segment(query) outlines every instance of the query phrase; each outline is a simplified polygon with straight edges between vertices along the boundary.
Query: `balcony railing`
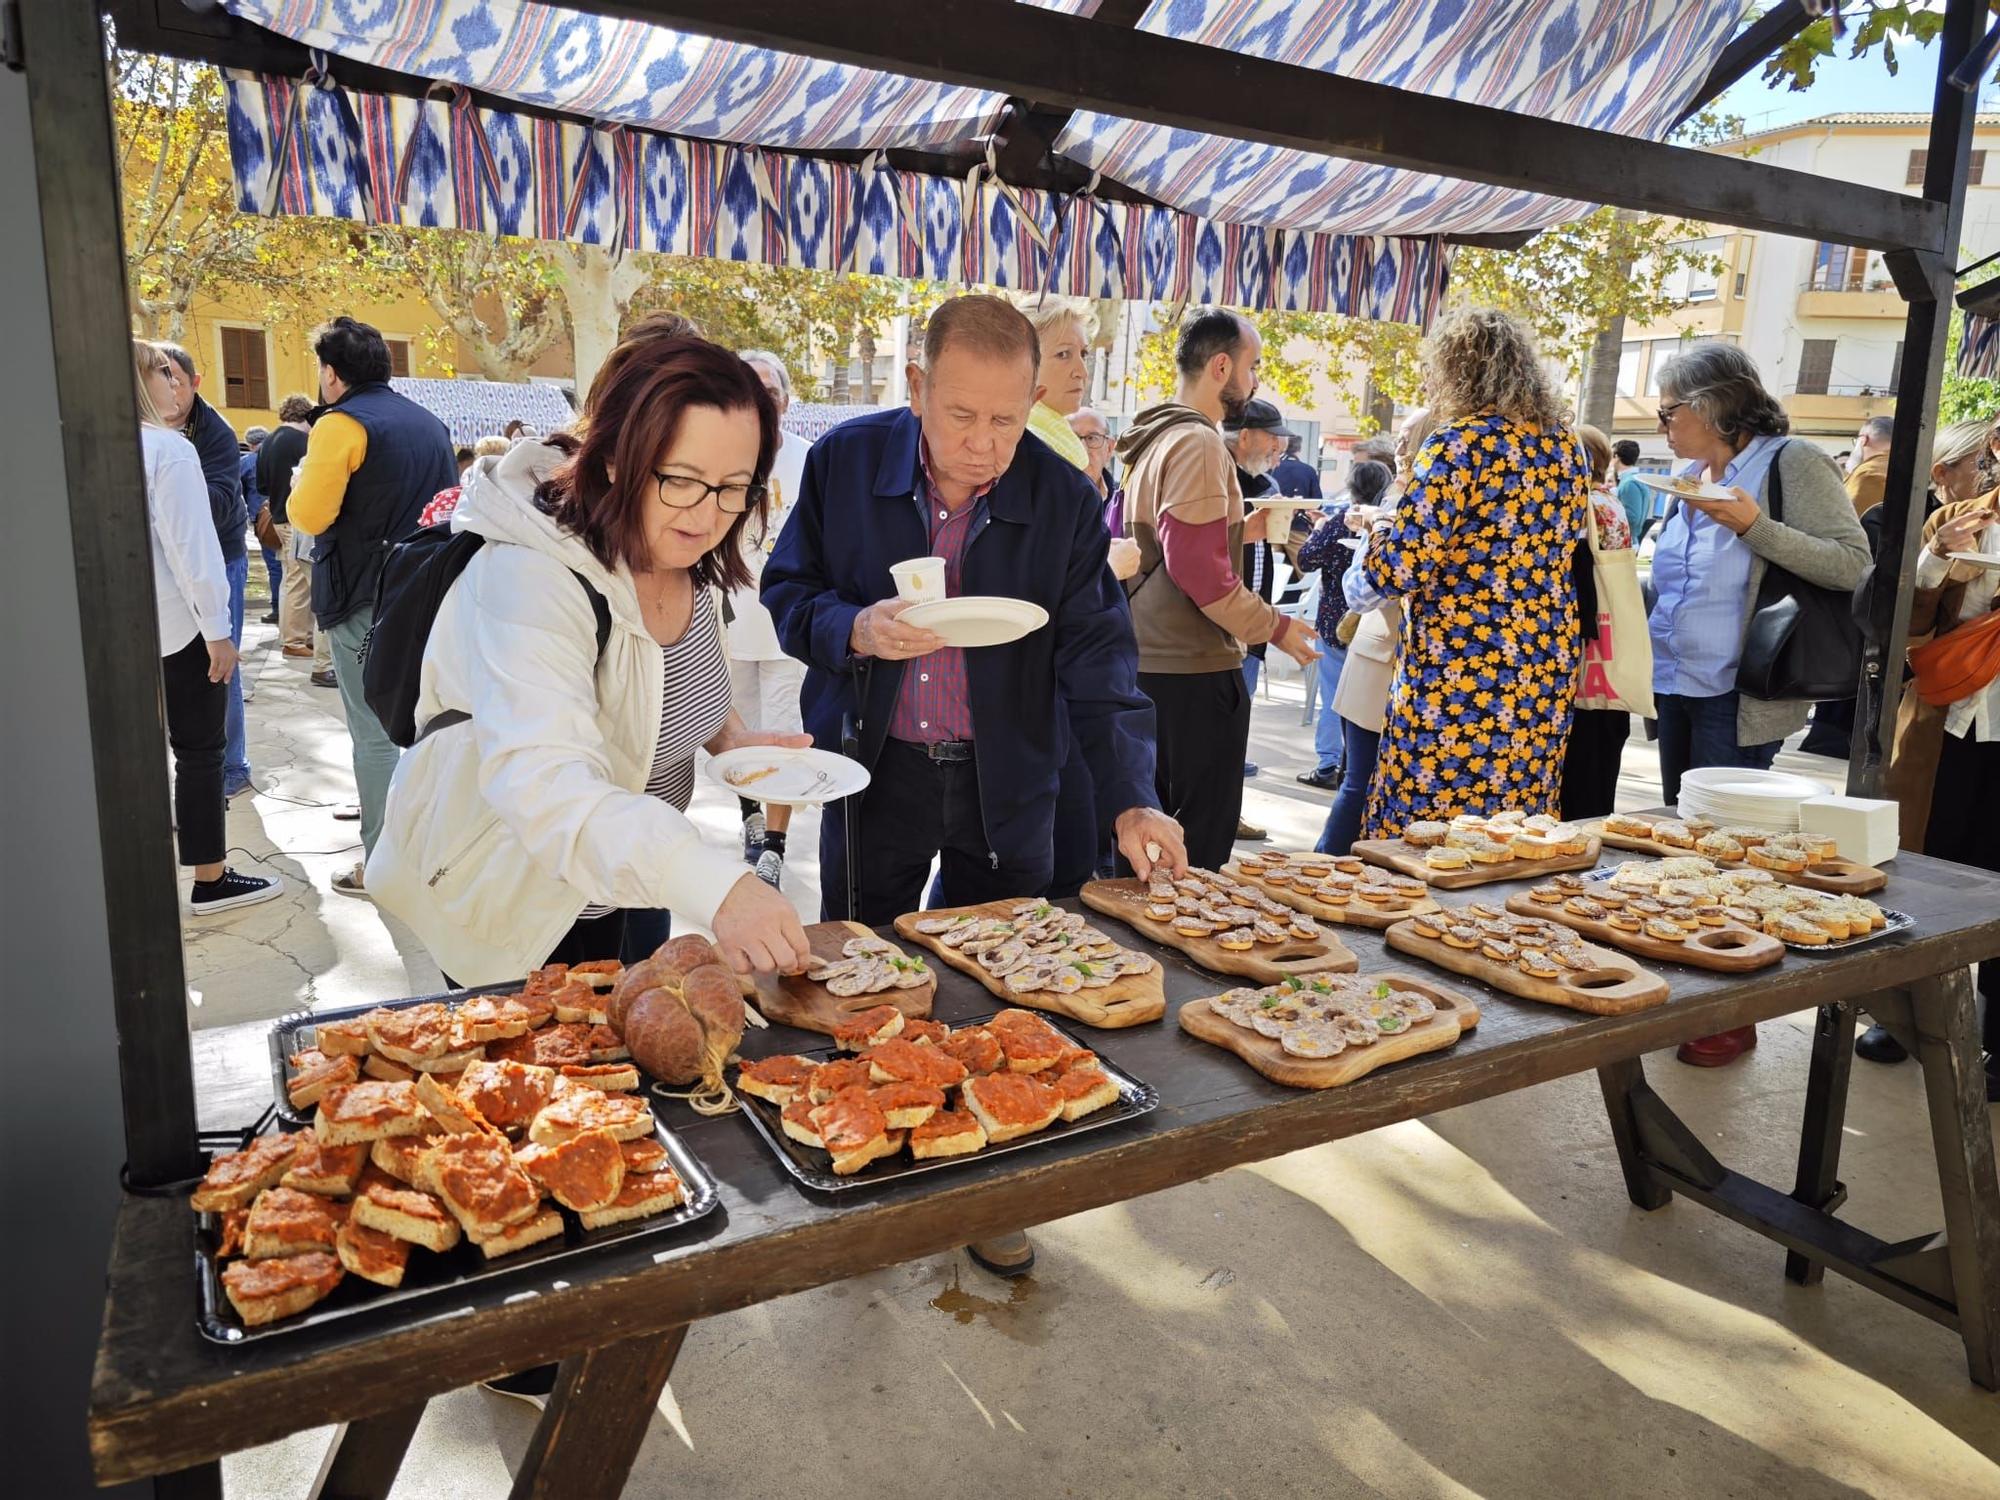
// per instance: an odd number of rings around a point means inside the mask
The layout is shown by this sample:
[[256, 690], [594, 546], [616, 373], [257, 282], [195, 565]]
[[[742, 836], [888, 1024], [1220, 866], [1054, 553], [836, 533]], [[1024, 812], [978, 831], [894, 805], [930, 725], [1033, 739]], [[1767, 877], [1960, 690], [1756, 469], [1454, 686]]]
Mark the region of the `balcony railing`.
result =
[[1810, 388], [1803, 388], [1795, 383], [1785, 394], [1796, 396], [1823, 396], [1857, 398], [1893, 397], [1895, 393], [1893, 386], [1885, 384], [1847, 384], [1831, 383]]

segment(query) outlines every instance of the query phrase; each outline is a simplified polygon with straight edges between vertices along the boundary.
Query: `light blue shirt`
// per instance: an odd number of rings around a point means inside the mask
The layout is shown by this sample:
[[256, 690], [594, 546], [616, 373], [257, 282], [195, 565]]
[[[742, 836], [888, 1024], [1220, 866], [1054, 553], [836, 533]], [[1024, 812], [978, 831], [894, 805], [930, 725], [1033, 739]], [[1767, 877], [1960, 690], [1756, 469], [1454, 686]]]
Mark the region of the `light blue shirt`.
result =
[[[1658, 597], [1648, 621], [1654, 656], [1654, 692], [1691, 697], [1715, 697], [1735, 690], [1749, 578], [1756, 556], [1740, 536], [1677, 499], [1670, 507], [1652, 561], [1652, 580]], [[1767, 435], [1753, 439], [1724, 470], [1718, 482], [1761, 498], [1769, 469], [1784, 439]], [[1701, 465], [1690, 463], [1678, 472], [1698, 476]]]

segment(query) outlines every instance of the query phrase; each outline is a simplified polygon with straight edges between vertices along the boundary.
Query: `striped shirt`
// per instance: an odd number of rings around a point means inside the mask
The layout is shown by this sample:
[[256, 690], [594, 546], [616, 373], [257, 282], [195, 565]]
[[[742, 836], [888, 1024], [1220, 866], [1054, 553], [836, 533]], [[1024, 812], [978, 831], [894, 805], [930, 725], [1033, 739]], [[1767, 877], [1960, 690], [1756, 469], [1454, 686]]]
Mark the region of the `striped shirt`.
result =
[[[695, 752], [713, 738], [726, 721], [731, 705], [731, 683], [714, 600], [706, 587], [696, 588], [690, 623], [679, 640], [662, 648], [664, 681], [660, 730], [645, 792], [686, 813], [694, 788]], [[613, 908], [592, 903], [580, 913], [579, 920], [608, 915]]]
[[[948, 647], [907, 662], [887, 732], [891, 738], [919, 745], [974, 738], [964, 648]], [[968, 542], [983, 521], [990, 484], [979, 490], [970, 502], [952, 512], [939, 498], [929, 467], [927, 446], [919, 446], [923, 461], [922, 505], [932, 554], [945, 560], [946, 597], [961, 595], [962, 561]]]

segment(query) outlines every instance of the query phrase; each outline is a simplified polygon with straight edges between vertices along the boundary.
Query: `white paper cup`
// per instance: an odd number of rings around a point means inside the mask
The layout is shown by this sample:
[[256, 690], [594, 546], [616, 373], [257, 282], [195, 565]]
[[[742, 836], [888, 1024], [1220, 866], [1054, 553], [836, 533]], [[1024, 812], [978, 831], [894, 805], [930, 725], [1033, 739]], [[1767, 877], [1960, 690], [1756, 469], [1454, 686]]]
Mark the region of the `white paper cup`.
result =
[[893, 564], [890, 570], [899, 598], [908, 603], [917, 604], [940, 601], [946, 597], [945, 562], [941, 557], [929, 556], [906, 560]]

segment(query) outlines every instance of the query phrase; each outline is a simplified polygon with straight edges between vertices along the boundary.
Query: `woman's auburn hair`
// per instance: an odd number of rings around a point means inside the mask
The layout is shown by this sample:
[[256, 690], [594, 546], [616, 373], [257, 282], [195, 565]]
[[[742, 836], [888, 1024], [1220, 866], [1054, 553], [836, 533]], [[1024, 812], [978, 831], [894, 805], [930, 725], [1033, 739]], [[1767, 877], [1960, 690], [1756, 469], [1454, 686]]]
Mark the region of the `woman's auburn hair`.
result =
[[1447, 312], [1424, 340], [1421, 353], [1423, 391], [1436, 427], [1491, 411], [1510, 420], [1546, 431], [1564, 423], [1564, 413], [1555, 390], [1543, 366], [1531, 331], [1519, 318], [1494, 308], [1466, 308]]
[[[753, 484], [766, 483], [779, 441], [776, 407], [755, 371], [734, 353], [698, 337], [640, 336], [621, 345], [609, 357], [581, 415], [581, 437], [555, 433], [547, 441], [567, 454], [567, 459], [537, 490], [537, 500], [561, 527], [579, 538], [607, 569], [621, 562], [633, 573], [649, 571], [652, 561], [647, 536], [648, 507], [660, 504], [654, 464], [677, 436], [685, 412], [692, 407], [755, 412], [761, 431]], [[690, 569], [695, 584], [734, 591], [753, 582], [740, 548], [740, 532], [753, 516], [763, 521], [767, 500], [734, 517], [723, 539]]]

